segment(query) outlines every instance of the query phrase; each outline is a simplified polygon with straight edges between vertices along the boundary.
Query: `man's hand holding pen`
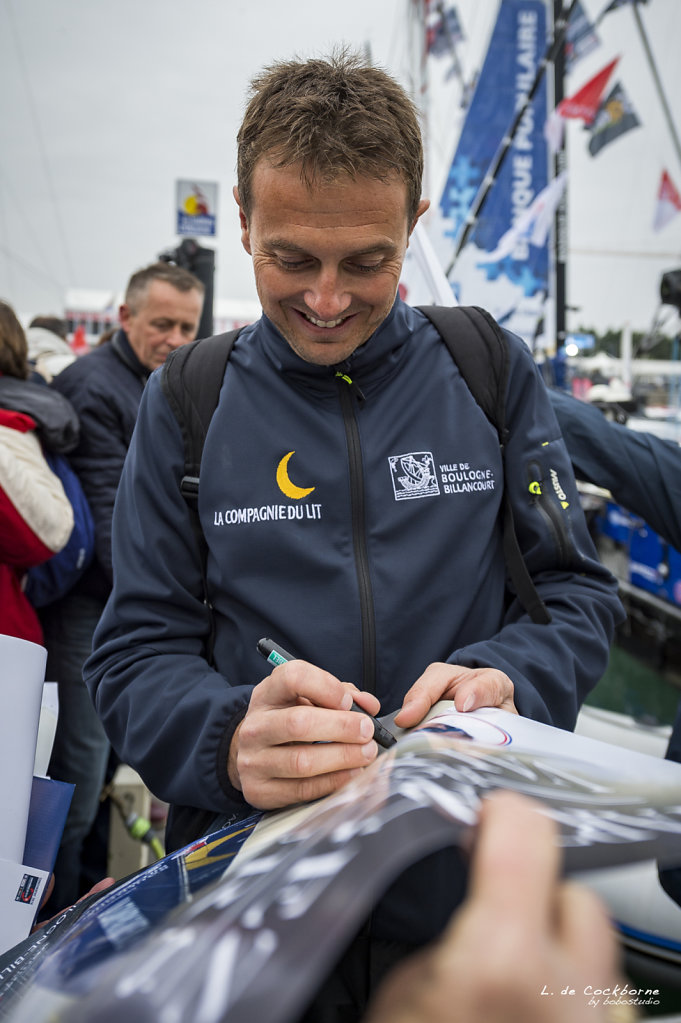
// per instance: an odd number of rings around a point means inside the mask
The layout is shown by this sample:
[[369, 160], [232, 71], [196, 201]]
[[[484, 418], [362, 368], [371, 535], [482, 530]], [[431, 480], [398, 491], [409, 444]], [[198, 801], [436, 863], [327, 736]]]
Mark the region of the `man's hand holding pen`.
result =
[[[302, 660], [292, 660], [277, 667], [254, 689], [246, 715], [236, 731], [231, 743], [228, 769], [231, 783], [241, 791], [249, 804], [264, 809], [271, 809], [316, 799], [335, 791], [376, 758], [378, 751], [372, 718], [380, 709], [379, 701], [374, 696], [338, 679], [329, 673]], [[368, 713], [352, 713], [351, 708], [353, 701]]]
[[[379, 750], [376, 740], [387, 748], [395, 739], [374, 717], [381, 707], [376, 697], [336, 678], [329, 673], [293, 656], [268, 638], [258, 642], [259, 653], [277, 667], [254, 689], [247, 713], [237, 729], [231, 743], [228, 766], [230, 780], [252, 806], [270, 810], [300, 802], [308, 802], [334, 792], [375, 759]], [[463, 712], [493, 705], [517, 714], [513, 700], [514, 684], [503, 672], [490, 668], [473, 669], [437, 661], [429, 666], [409, 690], [394, 723], [405, 729], [417, 725], [440, 699], [453, 699], [458, 710]]]

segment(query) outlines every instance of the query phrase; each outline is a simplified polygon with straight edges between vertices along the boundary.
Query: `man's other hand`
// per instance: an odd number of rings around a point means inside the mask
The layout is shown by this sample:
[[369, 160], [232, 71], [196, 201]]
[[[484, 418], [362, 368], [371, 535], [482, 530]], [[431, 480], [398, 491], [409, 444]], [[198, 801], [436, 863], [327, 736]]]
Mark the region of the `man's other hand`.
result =
[[443, 662], [430, 664], [405, 695], [402, 708], [395, 718], [395, 725], [402, 728], [411, 728], [422, 720], [434, 704], [441, 700], [453, 700], [458, 711], [467, 712], [483, 707], [496, 707], [514, 713], [518, 713], [514, 703], [514, 685], [508, 676], [499, 670], [491, 668], [470, 668]]

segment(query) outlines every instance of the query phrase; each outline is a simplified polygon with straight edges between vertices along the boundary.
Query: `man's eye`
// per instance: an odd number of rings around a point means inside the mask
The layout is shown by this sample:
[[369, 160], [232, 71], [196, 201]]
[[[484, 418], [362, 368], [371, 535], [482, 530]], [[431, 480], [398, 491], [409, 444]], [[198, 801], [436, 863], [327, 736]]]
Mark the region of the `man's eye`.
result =
[[293, 271], [301, 269], [309, 265], [309, 260], [304, 259], [294, 260], [289, 260], [282, 257], [278, 257], [278, 262], [280, 266], [286, 270], [290, 270]]
[[351, 264], [351, 269], [356, 272], [369, 274], [376, 272], [381, 269], [382, 264], [380, 263], [368, 264], [355, 263]]

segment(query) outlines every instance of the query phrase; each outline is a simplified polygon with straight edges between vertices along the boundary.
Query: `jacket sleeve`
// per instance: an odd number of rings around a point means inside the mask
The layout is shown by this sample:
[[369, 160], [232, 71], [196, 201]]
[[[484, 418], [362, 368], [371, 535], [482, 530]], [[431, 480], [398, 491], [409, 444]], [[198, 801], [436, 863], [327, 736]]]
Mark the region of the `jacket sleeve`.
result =
[[154, 794], [172, 803], [228, 812], [245, 805], [242, 796], [228, 783], [227, 756], [233, 731], [245, 713], [253, 686], [231, 684], [204, 659], [204, 646], [210, 623], [204, 603], [199, 555], [188, 508], [179, 487], [183, 471], [183, 451], [180, 429], [160, 389], [160, 374], [156, 372], [147, 383], [115, 503], [112, 536], [115, 567], [113, 591], [94, 637], [93, 652], [84, 669], [84, 677], [108, 736], [121, 758], [136, 769]]
[[[16, 429], [0, 424], [0, 560], [4, 563], [22, 569], [44, 562], [66, 545], [74, 525], [73, 510], [60, 480], [51, 470], [45, 459], [39, 442], [33, 430]], [[18, 416], [24, 420], [28, 417]]]
[[69, 455], [69, 461], [79, 478], [91, 509], [95, 525], [95, 554], [110, 583], [113, 579], [111, 548], [111, 524], [115, 497], [127, 450], [129, 437], [125, 435], [120, 409], [116, 404], [110, 387], [99, 388], [99, 373], [83, 374], [75, 363], [54, 379], [51, 386], [67, 397], [77, 411], [80, 423], [80, 439], [77, 447]]
[[531, 577], [553, 620], [547, 625], [533, 623], [515, 598], [508, 606], [501, 629], [495, 636], [454, 651], [448, 660], [471, 667], [488, 666], [503, 670], [514, 682], [516, 707], [522, 715], [568, 729], [574, 728], [580, 705], [606, 669], [615, 626], [624, 619], [615, 579], [599, 561], [582, 511], [571, 464], [544, 383], [525, 343], [513, 335], [507, 334], [512, 350], [506, 405], [506, 423], [510, 433], [505, 451], [505, 486], [509, 488], [518, 538]]
[[617, 502], [639, 516], [677, 550], [681, 550], [681, 448], [674, 442], [607, 420], [599, 409], [552, 388], [550, 398], [577, 477], [609, 490]]

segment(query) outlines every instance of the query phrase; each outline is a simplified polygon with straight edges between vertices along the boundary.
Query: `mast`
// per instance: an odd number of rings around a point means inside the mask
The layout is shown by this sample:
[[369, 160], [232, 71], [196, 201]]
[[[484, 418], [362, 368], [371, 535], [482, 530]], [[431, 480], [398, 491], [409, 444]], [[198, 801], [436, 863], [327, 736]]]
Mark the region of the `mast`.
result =
[[[554, 229], [555, 342], [557, 351], [565, 343], [566, 329], [566, 273], [568, 242], [567, 235], [567, 200], [568, 186], [566, 186], [555, 214]], [[570, 14], [575, 3], [571, 5], [570, 12], [566, 12], [563, 7], [563, 0], [553, 0], [554, 40], [560, 35], [561, 45], [555, 48], [553, 55], [554, 100], [553, 105], [555, 110], [564, 97], [565, 59], [565, 47], [563, 42]], [[563, 132], [561, 145], [554, 157], [554, 178], [567, 168], [567, 132]]]
[[409, 58], [413, 76], [411, 90], [420, 116], [424, 155], [423, 194], [430, 194], [428, 185], [430, 173], [429, 148], [429, 98], [428, 53], [426, 24], [430, 0], [409, 0], [408, 11], [411, 17], [409, 37], [413, 48]]

